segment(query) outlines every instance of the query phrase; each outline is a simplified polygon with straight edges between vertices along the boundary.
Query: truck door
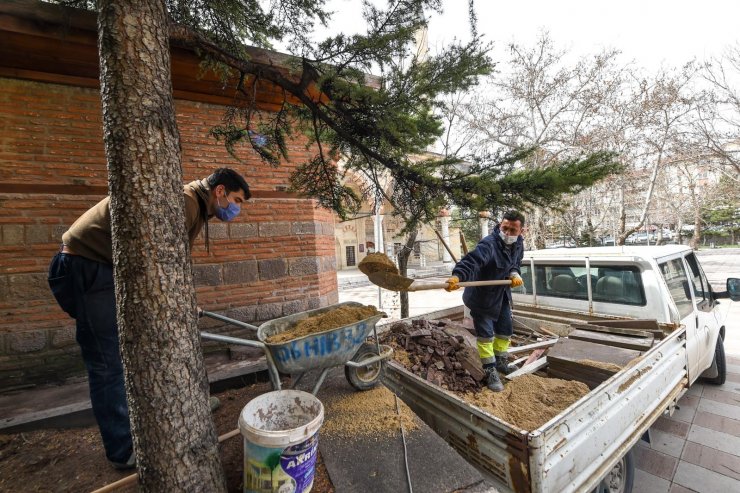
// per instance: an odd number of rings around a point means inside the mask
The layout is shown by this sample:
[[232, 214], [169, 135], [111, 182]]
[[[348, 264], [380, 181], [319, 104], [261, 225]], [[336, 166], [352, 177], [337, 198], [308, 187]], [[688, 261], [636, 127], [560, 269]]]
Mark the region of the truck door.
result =
[[715, 310], [713, 310], [714, 304], [706, 277], [694, 253], [691, 252], [685, 256], [687, 271], [694, 296], [695, 322], [698, 354], [696, 355], [698, 371], [701, 372], [711, 365], [715, 352], [716, 339], [719, 334], [719, 323]]
[[677, 309], [680, 323], [686, 327], [686, 339], [688, 358], [688, 375], [690, 384], [700, 375], [699, 366], [699, 356], [703, 349], [705, 342], [698, 337], [697, 330], [697, 319], [694, 307], [693, 295], [684, 262], [681, 256], [659, 263], [660, 270]]

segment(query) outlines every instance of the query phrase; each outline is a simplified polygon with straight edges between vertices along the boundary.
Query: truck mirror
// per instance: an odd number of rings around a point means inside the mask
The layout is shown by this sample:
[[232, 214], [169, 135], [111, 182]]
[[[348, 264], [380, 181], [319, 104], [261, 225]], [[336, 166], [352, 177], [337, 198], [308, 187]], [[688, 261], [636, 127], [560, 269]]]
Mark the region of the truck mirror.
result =
[[740, 278], [728, 278], [726, 283], [727, 291], [731, 300], [734, 301], [740, 301]]

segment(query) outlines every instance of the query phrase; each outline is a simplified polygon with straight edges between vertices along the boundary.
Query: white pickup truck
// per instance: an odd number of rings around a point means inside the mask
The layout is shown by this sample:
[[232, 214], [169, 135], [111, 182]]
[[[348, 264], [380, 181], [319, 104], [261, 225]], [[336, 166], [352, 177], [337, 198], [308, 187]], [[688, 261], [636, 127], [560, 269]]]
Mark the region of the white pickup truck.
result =
[[[630, 492], [634, 476], [634, 464], [631, 449], [661, 415], [672, 413], [678, 400], [700, 376], [715, 384], [724, 384], [726, 369], [723, 346], [726, 328], [717, 308], [719, 296], [712, 291], [693, 251], [684, 246], [612, 247], [546, 250], [526, 252], [522, 264], [523, 287], [514, 292], [514, 322], [531, 327], [553, 327], [562, 335], [567, 335], [571, 323], [628, 318], [634, 319], [634, 328], [656, 320], [664, 334], [650, 349], [537, 430], [520, 430], [408, 371], [395, 361], [388, 364], [382, 378], [423, 420], [493, 481], [498, 491], [523, 493], [600, 492]], [[463, 306], [412, 318], [463, 318]], [[740, 298], [740, 279], [728, 279], [725, 297]]]

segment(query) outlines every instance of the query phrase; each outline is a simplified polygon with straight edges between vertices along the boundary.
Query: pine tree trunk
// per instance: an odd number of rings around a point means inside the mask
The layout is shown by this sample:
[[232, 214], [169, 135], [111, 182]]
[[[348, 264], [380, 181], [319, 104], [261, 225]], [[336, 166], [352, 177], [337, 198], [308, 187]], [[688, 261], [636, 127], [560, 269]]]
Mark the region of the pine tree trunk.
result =
[[151, 492], [178, 491], [226, 491], [217, 446], [217, 438], [208, 403], [208, 389], [196, 320], [194, 286], [185, 229], [183, 187], [179, 137], [172, 98], [167, 11], [164, 2], [102, 0], [99, 5], [99, 51], [105, 149], [108, 163], [116, 295], [121, 347], [141, 491]]
[[[413, 247], [417, 237], [418, 231], [414, 231], [409, 234], [406, 241], [405, 246], [397, 256], [400, 275], [407, 277], [408, 268], [408, 261], [410, 254], [413, 250]], [[400, 300], [401, 318], [405, 318], [409, 316], [409, 296], [407, 291], [400, 291]]]

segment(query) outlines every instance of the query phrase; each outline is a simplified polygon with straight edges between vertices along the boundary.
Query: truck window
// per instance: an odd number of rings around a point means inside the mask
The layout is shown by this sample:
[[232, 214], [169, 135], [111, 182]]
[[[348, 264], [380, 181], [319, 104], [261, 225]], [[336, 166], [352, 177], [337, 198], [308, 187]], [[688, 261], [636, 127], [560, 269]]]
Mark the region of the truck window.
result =
[[679, 312], [680, 318], [682, 319], [690, 315], [693, 311], [693, 305], [689, 288], [689, 281], [687, 276], [681, 259], [678, 258], [659, 264], [661, 272]]
[[[599, 264], [592, 264], [590, 273], [591, 281], [592, 297], [594, 301], [633, 305], [645, 305], [646, 301], [642, 281], [641, 272], [637, 267], [631, 266]], [[588, 273], [584, 264], [560, 265], [535, 265], [535, 279], [538, 296], [548, 296], [580, 300], [588, 300]], [[527, 294], [532, 294], [532, 284], [529, 266], [522, 266], [522, 276], [524, 280]]]
[[701, 269], [696, 258], [695, 254], [691, 253], [685, 257], [686, 258], [690, 271], [690, 280], [692, 281], [697, 303], [700, 303], [709, 297], [708, 289], [706, 279], [703, 278]]
[[646, 304], [645, 294], [640, 269], [634, 266], [613, 265], [594, 263], [591, 266], [591, 283], [593, 293], [592, 297], [593, 301], [642, 306]]

